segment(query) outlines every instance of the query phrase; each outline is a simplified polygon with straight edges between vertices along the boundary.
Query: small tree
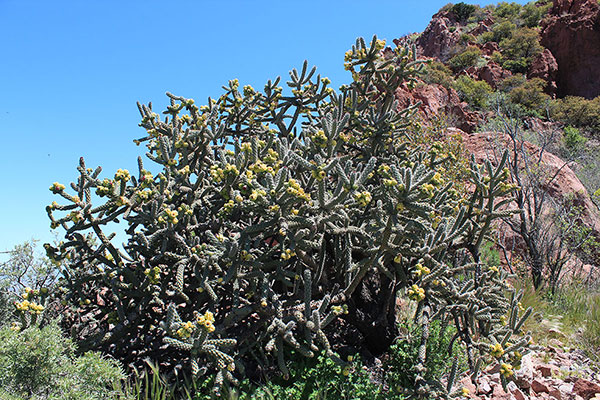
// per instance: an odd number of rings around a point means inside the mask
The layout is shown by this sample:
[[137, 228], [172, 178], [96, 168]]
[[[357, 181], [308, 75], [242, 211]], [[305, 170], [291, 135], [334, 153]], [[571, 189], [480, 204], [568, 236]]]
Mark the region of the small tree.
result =
[[22, 317], [21, 323], [26, 326], [36, 321], [40, 321], [47, 301], [50, 290], [56, 282], [59, 274], [59, 269], [58, 265], [42, 255], [36, 253], [36, 240], [30, 240], [14, 247], [13, 249], [4, 253], [9, 256], [8, 260], [0, 265], [0, 325], [7, 323], [19, 315]]
[[523, 27], [514, 31], [511, 36], [500, 41], [499, 46], [502, 51], [503, 63], [503, 67], [513, 72], [525, 73], [529, 67], [534, 58], [544, 50], [539, 41], [539, 33], [533, 29]]
[[464, 22], [476, 11], [478, 7], [474, 5], [467, 4], [463, 2], [455, 4], [450, 8], [450, 12], [451, 12], [455, 15], [458, 22]]
[[459, 72], [476, 65], [481, 55], [481, 51], [478, 47], [474, 46], [469, 46], [461, 52], [452, 57], [447, 63], [454, 72]]
[[491, 101], [498, 117], [492, 128], [501, 134], [499, 148], [509, 148], [509, 159], [507, 173], [514, 184], [518, 185], [519, 190], [512, 192], [508, 200], [522, 211], [515, 217], [503, 218], [504, 223], [524, 242], [524, 256], [530, 270], [535, 289], [547, 284], [554, 290], [558, 284], [565, 267], [579, 251], [588, 254], [595, 251], [590, 227], [584, 226], [574, 209], [572, 199], [567, 198], [561, 199], [553, 198], [550, 193], [550, 187], [569, 162], [564, 161], [555, 171], [550, 172], [545, 169], [542, 161], [548, 147], [560, 139], [560, 131], [556, 129], [537, 133], [539, 147], [528, 145], [524, 139], [521, 125], [522, 115], [519, 107], [515, 107], [504, 96], [498, 95]]

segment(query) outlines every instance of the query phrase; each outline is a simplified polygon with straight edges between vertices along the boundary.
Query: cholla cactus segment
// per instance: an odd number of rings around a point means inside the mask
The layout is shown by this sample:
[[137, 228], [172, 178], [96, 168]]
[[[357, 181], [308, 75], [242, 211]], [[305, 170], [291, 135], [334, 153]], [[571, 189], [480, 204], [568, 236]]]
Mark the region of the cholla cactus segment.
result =
[[[212, 334], [215, 330], [214, 324], [215, 320], [213, 312], [207, 311], [203, 314], [197, 314], [196, 320], [183, 323], [174, 305], [172, 303], [169, 307], [169, 316], [165, 327], [167, 331], [167, 336], [163, 339], [166, 344], [179, 350], [189, 352], [191, 356], [190, 362], [191, 370], [195, 376], [199, 371], [198, 365], [201, 357], [206, 359], [201, 363], [212, 362], [219, 371], [230, 383], [235, 383], [236, 379], [231, 374], [235, 369], [235, 361], [233, 357], [221, 350], [237, 346], [237, 341], [234, 339], [211, 339]], [[218, 390], [223, 383], [221, 382], [217, 386]]]
[[[72, 327], [92, 347], [109, 351], [127, 363], [135, 362], [133, 354], [143, 354], [173, 367], [187, 356], [190, 371], [199, 373], [207, 361], [217, 375], [217, 386], [233, 381], [243, 369], [231, 365], [252, 366], [258, 354], [265, 354], [263, 362], [279, 366], [285, 375], [285, 350], [291, 348], [308, 357], [320, 351], [337, 360], [335, 352], [356, 331], [363, 332], [368, 345], [383, 352], [395, 337], [394, 299], [400, 294], [419, 302], [417, 320], [425, 329], [433, 318], [455, 321], [473, 370], [494, 343], [501, 343], [506, 352], [498, 359], [504, 362], [527, 346], [507, 347], [505, 337], [515, 344], [527, 312], [519, 310], [516, 299], [506, 299], [505, 273], [481, 268], [478, 251], [494, 219], [506, 212], [498, 199], [506, 158], [495, 166], [458, 163], [456, 143], [418, 143], [422, 132], [411, 118], [415, 106], [400, 110], [394, 94], [401, 85], [414, 85], [422, 66], [411, 47], [388, 48], [374, 37], [370, 44], [359, 38], [346, 57], [347, 68], [353, 71], [353, 81], [336, 92], [306, 64], [291, 73], [285, 92], [278, 78], [267, 83], [261, 92], [231, 80], [222, 95], [199, 107], [190, 99], [167, 93], [170, 101], [163, 119], [148, 105], [138, 105], [145, 134], [137, 140], [154, 166], [146, 168], [139, 157], [137, 173], [121, 170], [109, 178], [100, 177], [101, 168], [91, 172], [81, 158], [78, 179], [68, 188], [56, 183], [50, 189], [66, 203], [47, 207], [52, 226], [65, 228], [67, 240], [59, 246], [46, 248], [53, 259], [64, 263], [67, 298], [79, 311]], [[126, 224], [127, 241], [121, 247], [110, 232], [117, 220]], [[457, 165], [465, 172], [459, 181], [453, 171]], [[426, 357], [424, 353], [417, 367], [422, 371]], [[84, 326], [82, 315], [95, 323]]]
[[49, 301], [49, 292], [48, 288], [43, 287], [39, 289], [33, 289], [27, 286], [20, 295], [21, 301], [15, 301], [14, 304], [16, 313], [20, 319], [20, 323], [18, 325], [19, 329], [24, 329], [34, 325], [38, 325], [42, 320], [45, 311]]

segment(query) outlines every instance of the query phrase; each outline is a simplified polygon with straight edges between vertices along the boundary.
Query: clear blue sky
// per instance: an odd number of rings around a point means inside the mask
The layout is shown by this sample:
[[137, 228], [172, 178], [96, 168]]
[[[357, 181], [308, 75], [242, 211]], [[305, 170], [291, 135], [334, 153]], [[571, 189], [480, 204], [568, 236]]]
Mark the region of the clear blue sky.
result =
[[[436, 11], [446, 4], [447, 0], [341, 1], [226, 1], [82, 1], [52, 1], [0, 0], [0, 179], [0, 252], [33, 237], [47, 242], [53, 239], [44, 207], [57, 198], [47, 189], [54, 180], [66, 184], [76, 178], [78, 158], [84, 156], [89, 167], [103, 166], [103, 176], [111, 177], [118, 167], [136, 171], [136, 157], [145, 148], [134, 146], [132, 139], [142, 136], [136, 102], [152, 102], [160, 112], [166, 104], [166, 91], [194, 99], [204, 105], [208, 96], [219, 97], [221, 86], [234, 78], [261, 89], [267, 80], [280, 75], [285, 79], [290, 68], [300, 68], [306, 58], [324, 76], [328, 76], [336, 87], [350, 79], [343, 69], [343, 56], [359, 35], [369, 39], [375, 34], [389, 41], [409, 33], [422, 31]], [[496, 2], [481, 1], [480, 6]]]

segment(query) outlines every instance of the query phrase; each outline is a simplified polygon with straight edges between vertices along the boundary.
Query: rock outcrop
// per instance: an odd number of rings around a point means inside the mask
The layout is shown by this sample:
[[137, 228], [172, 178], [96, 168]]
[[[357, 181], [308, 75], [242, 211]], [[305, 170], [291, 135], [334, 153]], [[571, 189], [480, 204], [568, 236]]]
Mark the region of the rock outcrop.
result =
[[558, 64], [550, 49], [544, 49], [544, 51], [537, 56], [532, 63], [527, 74], [529, 78], [540, 78], [547, 82], [545, 90], [546, 93], [554, 97], [557, 93], [558, 88], [556, 81], [558, 73]]
[[[574, 172], [567, 163], [552, 153], [544, 151], [540, 160], [547, 177], [554, 177], [543, 188], [546, 193], [558, 202], [563, 200], [567, 196], [572, 198], [573, 205], [580, 207], [582, 211], [580, 215], [581, 221], [586, 225], [592, 228], [595, 234], [600, 238], [600, 214], [585, 188]], [[463, 143], [468, 153], [473, 155], [478, 163], [488, 159], [494, 161], [502, 150], [510, 147], [510, 140], [508, 136], [502, 137], [502, 133], [494, 132], [480, 132], [472, 134], [467, 134], [456, 129], [449, 128], [449, 134], [460, 133], [463, 139]], [[537, 159], [541, 148], [529, 142], [523, 142], [524, 151]]]
[[452, 88], [448, 89], [439, 84], [419, 84], [414, 89], [400, 88], [396, 91], [396, 97], [399, 102], [399, 108], [401, 109], [420, 102], [421, 104], [418, 111], [425, 121], [428, 121], [435, 116], [442, 114], [454, 121], [456, 126], [460, 129], [466, 132], [474, 132], [480, 121], [480, 117], [478, 113], [468, 110], [468, 103], [461, 102], [456, 91]]
[[555, 0], [549, 14], [542, 23], [541, 44], [549, 50], [556, 59], [558, 66], [556, 81], [557, 87], [557, 96], [562, 97], [569, 95], [580, 96], [590, 99], [600, 95], [600, 5], [597, 0]]
[[[456, 22], [452, 13], [441, 11], [434, 15], [428, 26], [418, 39], [416, 43], [419, 56], [436, 58], [443, 62], [447, 61], [451, 56], [451, 50], [459, 43], [461, 32], [455, 28]], [[450, 28], [454, 26], [454, 30]]]
[[485, 65], [479, 68], [475, 67], [468, 68], [465, 72], [473, 78], [487, 82], [493, 89], [497, 88], [501, 81], [513, 75], [511, 72], [501, 67], [500, 65], [493, 61], [490, 61]]

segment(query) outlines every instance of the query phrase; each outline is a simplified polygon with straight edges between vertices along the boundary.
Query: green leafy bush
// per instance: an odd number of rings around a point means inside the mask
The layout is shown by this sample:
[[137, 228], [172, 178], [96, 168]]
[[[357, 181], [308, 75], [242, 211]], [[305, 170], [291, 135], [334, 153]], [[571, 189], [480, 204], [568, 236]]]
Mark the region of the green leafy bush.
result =
[[[286, 380], [280, 378], [271, 380], [258, 386], [250, 382], [243, 382], [239, 388], [231, 391], [238, 400], [279, 399], [298, 399], [303, 400], [324, 399], [399, 400], [405, 399], [403, 395], [389, 391], [384, 391], [382, 385], [372, 380], [370, 373], [363, 365], [357, 356], [350, 357], [347, 365], [343, 367], [339, 366], [323, 353], [307, 360], [298, 354], [289, 358], [293, 360], [290, 365], [291, 377]], [[203, 399], [209, 396], [196, 396], [197, 400]]]
[[451, 12], [455, 15], [458, 22], [464, 22], [475, 12], [478, 7], [474, 5], [467, 4], [463, 2], [455, 4], [450, 8], [450, 12]]
[[467, 102], [473, 107], [477, 109], [485, 108], [488, 96], [493, 90], [485, 81], [475, 80], [465, 75], [461, 75], [454, 81], [453, 87], [457, 92], [462, 100]]
[[[409, 395], [414, 388], [414, 384], [417, 373], [415, 366], [417, 364], [420, 338], [422, 334], [422, 329], [410, 321], [404, 321], [400, 328], [401, 336], [390, 349], [389, 358], [386, 363], [386, 381], [392, 392], [405, 393]], [[450, 355], [450, 346], [459, 347], [457, 342], [452, 343], [451, 339], [456, 332], [452, 326], [442, 326], [438, 320], [430, 326], [430, 338], [426, 350], [429, 356], [426, 366], [425, 379], [434, 381], [451, 372], [454, 360]], [[459, 369], [463, 369], [467, 365], [463, 350], [455, 352], [460, 354], [458, 361]]]
[[453, 74], [451, 70], [443, 63], [438, 61], [432, 61], [428, 63], [424, 69], [423, 79], [426, 83], [431, 84], [438, 84], [443, 86], [446, 88], [450, 88], [454, 80]]
[[519, 15], [521, 11], [521, 5], [517, 3], [513, 2], [510, 3], [506, 2], [501, 2], [496, 5], [493, 12], [493, 16], [498, 19], [516, 20]]
[[14, 321], [15, 318], [14, 313], [14, 299], [9, 293], [4, 291], [0, 291], [0, 327], [5, 326]]
[[41, 329], [35, 326], [21, 331], [5, 327], [0, 330], [0, 391], [0, 395], [5, 393], [16, 398], [36, 399], [77, 400], [115, 399], [124, 395], [121, 386], [124, 375], [118, 363], [90, 352], [78, 357], [74, 355], [75, 348], [72, 342], [64, 337], [56, 324], [50, 324]]
[[467, 45], [476, 41], [476, 39], [474, 35], [469, 33], [462, 33], [459, 39], [459, 44], [462, 45]]
[[523, 21], [524, 25], [530, 28], [534, 28], [538, 26], [545, 15], [547, 15], [548, 11], [552, 6], [552, 1], [548, 2], [530, 2], [526, 4], [522, 7], [520, 15], [520, 19]]
[[[506, 299], [506, 274], [479, 265], [479, 249], [493, 220], [515, 212], [500, 209], [500, 198], [517, 188], [507, 183], [503, 159], [497, 166], [470, 164], [470, 180], [475, 192], [464, 195], [447, 179], [455, 157], [440, 142], [417, 147], [410, 116], [415, 107], [399, 111], [395, 95], [399, 85], [414, 85], [423, 63], [417, 60], [413, 48], [384, 49], [385, 43], [374, 38], [369, 46], [360, 38], [346, 55], [345, 66], [352, 74], [353, 82], [335, 91], [305, 63], [301, 71], [293, 70], [287, 83], [292, 93], [284, 93], [279, 80], [269, 81], [261, 93], [232, 79], [220, 97], [199, 108], [192, 100], [168, 94], [171, 101], [162, 120], [149, 105], [139, 105], [145, 135], [136, 142], [145, 144], [159, 174], [152, 174], [139, 157], [138, 174], [119, 169], [113, 178], [100, 178], [101, 169], [89, 169], [81, 158], [78, 179], [68, 188], [57, 182], [49, 188], [65, 202], [47, 207], [52, 226], [65, 228], [67, 242], [46, 248], [51, 259], [65, 262], [67, 299], [78, 312], [71, 321], [72, 331], [89, 347], [107, 350], [129, 363], [148, 356], [169, 368], [181, 363], [195, 376], [214, 372], [215, 392], [261, 369], [291, 376], [285, 356], [292, 350], [310, 359], [321, 351], [342, 367], [347, 365], [335, 352], [351, 343], [377, 354], [385, 352], [396, 336], [395, 300], [399, 296], [418, 304], [418, 323], [426, 333], [432, 320], [454, 321], [454, 315], [459, 309], [461, 325], [456, 327], [469, 348], [469, 367], [476, 371], [480, 357], [489, 355], [490, 345], [511, 340], [521, 352], [529, 340], [516, 337], [528, 314], [517, 311], [515, 294]], [[127, 242], [121, 250], [104, 231], [106, 225], [120, 219], [127, 223]], [[433, 385], [417, 373], [415, 384], [420, 397], [453, 389]], [[420, 350], [416, 369], [422, 371], [428, 357]], [[508, 314], [512, 324], [502, 325], [500, 319]], [[422, 334], [420, 346], [427, 346], [428, 335]], [[92, 191], [104, 202], [97, 206]]]
[[[9, 252], [8, 260], [0, 265], [0, 327], [11, 322], [15, 322], [20, 319], [22, 326], [28, 326], [32, 323], [40, 323], [45, 316], [47, 320], [49, 316], [44, 310], [59, 273], [59, 266], [51, 261], [46, 257], [36, 253], [36, 240], [31, 240], [16, 246]], [[15, 308], [15, 304], [20, 306]]]
[[507, 93], [509, 99], [512, 103], [521, 105], [531, 113], [537, 116], [543, 115], [540, 112], [549, 106], [550, 98], [551, 97], [544, 93], [544, 89], [546, 85], [545, 81], [539, 78], [535, 78], [527, 79], [523, 74], [516, 74], [503, 80], [499, 86], [499, 89]]
[[570, 126], [564, 127], [563, 136], [563, 143], [566, 149], [571, 153], [577, 153], [584, 149], [587, 140], [588, 139], [581, 135], [579, 129]]
[[514, 31], [511, 36], [501, 40], [499, 44], [502, 54], [503, 59], [502, 66], [510, 71], [520, 73], [526, 73], [535, 56], [542, 52], [543, 48], [539, 42], [539, 34], [536, 30], [529, 28], [523, 27]]
[[478, 41], [483, 44], [489, 42], [499, 42], [506, 38], [510, 38], [516, 29], [516, 25], [510, 21], [504, 21], [496, 23], [492, 26], [491, 30], [483, 33], [478, 37]]
[[451, 58], [448, 62], [449, 67], [455, 72], [459, 72], [477, 64], [478, 61], [481, 56], [481, 51], [478, 47], [474, 46], [468, 46], [465, 50], [457, 54]]
[[552, 101], [551, 108], [551, 117], [567, 125], [584, 129], [593, 134], [600, 132], [600, 97], [590, 100], [577, 96], [568, 96], [564, 98]]

